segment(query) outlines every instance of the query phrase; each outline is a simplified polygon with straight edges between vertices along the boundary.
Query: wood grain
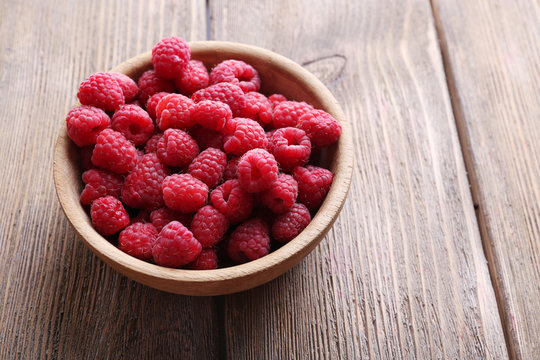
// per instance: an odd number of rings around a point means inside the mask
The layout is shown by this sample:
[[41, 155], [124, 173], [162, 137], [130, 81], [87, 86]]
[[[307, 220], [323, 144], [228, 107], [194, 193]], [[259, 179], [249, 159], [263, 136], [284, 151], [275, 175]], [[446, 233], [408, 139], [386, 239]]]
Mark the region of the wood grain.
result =
[[334, 227], [318, 249], [291, 271], [275, 281], [254, 290], [225, 298], [226, 355], [230, 358], [501, 358], [507, 357], [501, 325], [480, 238], [449, 98], [429, 2], [412, 0], [400, 2], [374, 1], [274, 1], [270, 2], [214, 1], [210, 2], [211, 35], [213, 39], [245, 42], [268, 48], [302, 63], [322, 76], [341, 102], [352, 123], [356, 150], [356, 166], [349, 200]]
[[434, 0], [434, 8], [443, 44], [454, 107], [467, 156], [475, 200], [479, 205], [478, 211], [484, 244], [497, 290], [512, 357], [527, 359], [537, 358], [540, 351], [540, 123], [540, 51], [538, 47], [540, 40], [540, 3], [536, 1], [496, 1], [477, 0], [454, 2]]

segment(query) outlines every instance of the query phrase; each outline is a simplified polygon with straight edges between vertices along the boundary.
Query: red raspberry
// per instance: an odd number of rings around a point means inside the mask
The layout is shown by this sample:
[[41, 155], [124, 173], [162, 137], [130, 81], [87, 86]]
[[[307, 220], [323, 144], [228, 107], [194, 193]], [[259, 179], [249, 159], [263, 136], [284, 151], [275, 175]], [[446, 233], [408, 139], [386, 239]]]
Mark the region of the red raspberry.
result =
[[298, 184], [298, 202], [305, 204], [309, 210], [314, 211], [320, 207], [326, 196], [332, 183], [333, 177], [332, 172], [326, 169], [310, 165], [303, 167], [296, 167], [293, 171], [293, 175]]
[[324, 147], [336, 142], [341, 133], [342, 127], [333, 116], [322, 110], [313, 110], [301, 116], [298, 122], [297, 127], [305, 131], [314, 147]]
[[90, 214], [91, 214], [92, 223], [95, 229], [103, 236], [108, 236], [118, 232], [130, 224], [129, 216], [121, 202], [113, 196], [107, 196], [96, 199], [92, 202]]
[[201, 244], [205, 248], [210, 248], [219, 242], [225, 234], [229, 226], [229, 222], [225, 216], [211, 205], [207, 205], [198, 210], [191, 223], [190, 229], [195, 237]]
[[172, 221], [177, 221], [181, 222], [184, 226], [188, 227], [191, 222], [191, 216], [184, 214], [175, 211], [164, 207], [153, 211], [150, 214], [150, 219], [155, 228], [159, 231], [166, 225]]
[[291, 127], [276, 129], [270, 139], [268, 148], [275, 157], [282, 169], [287, 172], [298, 166], [302, 166], [307, 163], [311, 153], [311, 143], [309, 138], [303, 130]]
[[179, 94], [170, 94], [163, 97], [159, 102], [156, 108], [156, 123], [161, 130], [165, 130], [170, 128], [185, 129], [189, 128], [194, 125], [194, 122], [191, 115], [192, 110], [195, 104], [191, 99]]
[[306, 206], [302, 204], [295, 203], [288, 211], [277, 217], [272, 226], [271, 232], [274, 240], [278, 242], [288, 242], [297, 236], [310, 223], [311, 219], [310, 213]]
[[127, 205], [133, 208], [140, 208], [150, 210], [156, 209], [163, 206], [162, 183], [169, 173], [169, 169], [163, 164], [159, 160], [155, 153], [151, 153], [143, 156], [132, 171], [128, 175], [125, 180], [122, 189], [121, 199]]
[[210, 188], [212, 188], [219, 184], [222, 178], [227, 162], [227, 157], [222, 151], [214, 148], [208, 148], [200, 153], [192, 162], [189, 166], [188, 173], [194, 177], [202, 181]]
[[252, 193], [256, 192], [260, 192], [269, 188], [278, 177], [278, 166], [274, 156], [264, 149], [254, 149], [245, 153], [241, 158], [238, 164], [238, 179], [242, 187], [247, 191]]
[[148, 70], [142, 74], [138, 81], [138, 85], [140, 90], [139, 100], [142, 104], [146, 104], [149, 98], [153, 95], [157, 93], [162, 92], [172, 93], [175, 89], [174, 85], [171, 81], [160, 78], [154, 70]]
[[160, 140], [163, 135], [163, 133], [156, 133], [146, 142], [145, 147], [145, 153], [148, 153], [157, 152], [157, 148]]
[[66, 124], [68, 136], [74, 141], [77, 146], [81, 147], [95, 144], [98, 134], [104, 129], [109, 127], [111, 122], [109, 116], [102, 110], [95, 107], [82, 105], [82, 106], [75, 107], [69, 111], [66, 117]]
[[187, 133], [181, 130], [175, 129], [167, 129], [159, 141], [157, 149], [157, 154], [161, 161], [170, 166], [179, 167], [190, 164], [199, 153], [199, 149], [197, 144], [193, 138]]
[[179, 77], [175, 77], [175, 84], [178, 90], [183, 94], [190, 96], [195, 92], [199, 90], [207, 87], [209, 83], [209, 76], [208, 71], [205, 66], [201, 61], [191, 60], [186, 67]]
[[194, 107], [192, 113], [193, 121], [205, 128], [217, 131], [221, 131], [224, 129], [225, 125], [232, 117], [232, 113], [229, 106], [225, 103], [218, 101], [208, 100], [204, 100], [197, 103]]
[[256, 122], [254, 120], [242, 118], [234, 118], [227, 122], [225, 129], [225, 142], [223, 146], [224, 150], [228, 153], [240, 156], [251, 149], [260, 148], [266, 148], [268, 141], [265, 135], [264, 129]]
[[152, 248], [152, 255], [156, 264], [168, 267], [177, 268], [185, 265], [195, 260], [201, 252], [202, 248], [201, 244], [197, 241], [191, 232], [183, 225], [180, 222], [172, 221], [161, 230]]
[[121, 133], [129, 140], [137, 146], [143, 145], [152, 136], [154, 129], [153, 121], [145, 110], [138, 106], [134, 105], [123, 105], [114, 113], [111, 124], [113, 129]]
[[124, 97], [124, 101], [126, 104], [131, 102], [137, 97], [139, 90], [137, 85], [133, 79], [124, 74], [115, 72], [109, 73], [113, 76], [120, 86], [122, 90]]
[[192, 96], [193, 101], [198, 102], [205, 100], [210, 100], [219, 101], [228, 104], [234, 116], [239, 116], [246, 105], [245, 95], [242, 89], [236, 85], [229, 83], [219, 83], [200, 90], [194, 93]]
[[196, 211], [205, 205], [208, 197], [208, 186], [199, 180], [188, 174], [174, 174], [164, 179], [162, 187], [163, 189], [163, 196], [166, 206], [171, 209], [179, 211], [183, 213], [188, 213]]
[[96, 166], [109, 171], [119, 174], [125, 174], [132, 170], [136, 163], [138, 158], [137, 150], [132, 143], [127, 140], [122, 134], [111, 129], [104, 129], [99, 135], [92, 156], [92, 163]]
[[280, 94], [273, 94], [269, 96], [268, 99], [272, 106], [272, 108], [274, 108], [280, 103], [286, 101], [288, 101], [286, 97], [284, 95]]
[[121, 87], [116, 80], [114, 76], [109, 73], [100, 72], [89, 76], [89, 77], [80, 84], [79, 90], [77, 97], [82, 105], [88, 105], [97, 107], [107, 111], [113, 111], [124, 104], [124, 95]]
[[218, 266], [218, 258], [216, 250], [212, 248], [208, 248], [202, 250], [199, 256], [192, 262], [185, 266], [186, 269], [195, 270], [207, 270], [216, 269]]
[[94, 167], [91, 161], [92, 153], [93, 155], [94, 145], [90, 145], [92, 146], [87, 146], [80, 148], [78, 148], [78, 153], [81, 166], [81, 169], [84, 171], [91, 169]]
[[190, 135], [195, 139], [199, 146], [199, 150], [204, 150], [211, 147], [218, 149], [222, 149], [223, 145], [223, 137], [222, 133], [215, 131], [206, 129], [200, 126], [196, 125], [189, 130]]
[[191, 54], [189, 46], [184, 39], [172, 36], [173, 37], [161, 39], [152, 49], [152, 63], [158, 75], [166, 79], [173, 79], [179, 76], [183, 72], [189, 61]]
[[242, 117], [249, 118], [257, 121], [261, 126], [265, 126], [269, 124], [272, 120], [272, 106], [268, 100], [263, 94], [256, 92], [249, 92], [245, 94], [246, 101], [246, 105], [242, 112]]
[[275, 213], [278, 214], [285, 212], [295, 203], [298, 195], [298, 184], [291, 175], [284, 174], [280, 174], [275, 182], [271, 186], [271, 187], [262, 193], [260, 198], [263, 205]]
[[112, 196], [116, 198], [120, 197], [123, 180], [122, 175], [114, 174], [103, 170], [93, 169], [85, 171], [82, 175], [82, 181], [86, 184], [80, 196], [80, 200], [83, 205], [90, 205], [95, 200], [101, 197], [108, 196]]
[[276, 105], [273, 112], [273, 117], [272, 124], [274, 128], [292, 127], [296, 127], [297, 124], [301, 116], [310, 111], [314, 109], [312, 106], [304, 102], [289, 101], [285, 101]]
[[253, 195], [245, 191], [237, 180], [229, 180], [217, 187], [211, 192], [210, 197], [213, 206], [223, 214], [224, 214], [231, 223], [237, 223], [248, 218], [253, 209]]
[[151, 118], [156, 121], [156, 108], [160, 100], [164, 97], [170, 94], [171, 93], [165, 92], [160, 92], [153, 94], [148, 100], [146, 104], [146, 110]]
[[268, 225], [261, 218], [253, 218], [239, 225], [231, 235], [227, 247], [229, 257], [236, 262], [245, 262], [255, 260], [268, 254], [270, 249], [270, 242]]
[[244, 92], [258, 91], [260, 89], [261, 81], [258, 73], [251, 65], [239, 60], [226, 60], [215, 66], [210, 75], [210, 80], [211, 84], [216, 84], [224, 82], [228, 83], [232, 83], [239, 86]]
[[136, 216], [131, 218], [131, 224], [138, 223], [150, 223], [150, 215], [149, 211], [145, 210], [140, 210], [137, 214]]
[[143, 261], [148, 261], [152, 259], [152, 246], [158, 236], [158, 232], [152, 224], [134, 223], [123, 230], [119, 236], [119, 249], [124, 252]]
[[233, 157], [228, 161], [224, 171], [223, 178], [225, 180], [237, 179], [238, 177], [238, 162], [240, 161], [240, 157]]

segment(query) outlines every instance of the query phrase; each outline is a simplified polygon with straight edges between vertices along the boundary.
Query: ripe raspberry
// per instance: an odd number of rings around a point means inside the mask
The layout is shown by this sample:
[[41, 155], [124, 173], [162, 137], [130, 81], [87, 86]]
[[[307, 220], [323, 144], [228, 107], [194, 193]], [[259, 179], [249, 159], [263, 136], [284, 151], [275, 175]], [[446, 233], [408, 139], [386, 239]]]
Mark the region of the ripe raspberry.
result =
[[264, 149], [254, 149], [245, 153], [241, 158], [238, 164], [238, 179], [242, 187], [247, 191], [251, 193], [260, 192], [269, 188], [275, 182], [278, 177], [278, 166], [274, 156]]
[[109, 72], [115, 79], [121, 87], [124, 97], [124, 101], [126, 104], [131, 102], [137, 97], [139, 90], [137, 84], [131, 78], [124, 74], [115, 72]]
[[280, 103], [286, 101], [288, 101], [286, 97], [284, 95], [280, 94], [273, 94], [269, 96], [268, 99], [272, 106], [272, 108], [274, 108]]
[[125, 174], [132, 170], [136, 163], [138, 156], [137, 151], [133, 144], [126, 139], [122, 134], [111, 129], [104, 129], [99, 135], [93, 152], [91, 161], [96, 166], [109, 171], [119, 174]]
[[261, 219], [257, 218], [253, 218], [239, 225], [231, 235], [227, 247], [229, 257], [236, 262], [245, 262], [255, 260], [268, 254], [270, 249], [270, 242], [268, 225]]
[[146, 110], [151, 118], [155, 121], [157, 116], [156, 113], [156, 108], [160, 100], [164, 97], [170, 94], [171, 93], [165, 92], [160, 92], [153, 94], [148, 100], [146, 104]]
[[223, 146], [224, 149], [227, 153], [239, 156], [252, 149], [259, 148], [266, 148], [268, 141], [265, 135], [264, 129], [256, 122], [254, 120], [242, 118], [234, 118], [227, 122], [224, 132], [225, 132], [225, 142]]
[[172, 221], [161, 230], [152, 248], [152, 255], [154, 260], [158, 265], [175, 268], [183, 266], [193, 261], [198, 257], [202, 250], [201, 244], [196, 240], [191, 232], [183, 225], [180, 222]]
[[219, 83], [200, 90], [194, 93], [192, 96], [193, 101], [198, 102], [205, 100], [210, 100], [219, 101], [228, 104], [234, 116], [240, 116], [242, 109], [246, 106], [246, 102], [243, 90], [236, 85], [229, 83]]
[[139, 100], [142, 104], [146, 104], [149, 98], [153, 95], [157, 93], [162, 92], [172, 93], [175, 89], [174, 85], [171, 81], [160, 78], [154, 70], [148, 70], [142, 74], [138, 81], [138, 85], [140, 90], [139, 96]]
[[288, 242], [294, 238], [310, 223], [311, 219], [310, 213], [306, 206], [302, 204], [295, 203], [288, 211], [277, 217], [272, 226], [271, 230], [273, 239], [279, 242]]
[[210, 188], [212, 188], [219, 184], [222, 178], [227, 162], [227, 157], [222, 151], [214, 148], [208, 148], [200, 153], [190, 164], [188, 170], [189, 174], [205, 183]]
[[233, 157], [228, 161], [224, 171], [223, 178], [226, 182], [226, 180], [237, 179], [238, 177], [238, 162], [240, 161], [240, 157]]
[[101, 197], [108, 196], [112, 196], [116, 198], [120, 197], [123, 180], [121, 175], [111, 173], [103, 170], [93, 169], [85, 171], [82, 175], [82, 181], [86, 184], [80, 196], [80, 200], [83, 205], [90, 205], [95, 200]]
[[159, 141], [157, 149], [157, 154], [160, 160], [169, 166], [180, 167], [190, 164], [199, 153], [199, 149], [197, 144], [193, 138], [187, 133], [181, 130], [175, 129], [167, 129]]
[[207, 87], [209, 83], [209, 76], [208, 71], [205, 66], [201, 61], [194, 60], [190, 60], [183, 72], [179, 75], [181, 76], [175, 78], [175, 84], [179, 92], [187, 96], [191, 96], [195, 92], [199, 90]]
[[262, 204], [273, 212], [279, 214], [287, 211], [296, 201], [298, 194], [298, 184], [291, 175], [284, 174], [280, 174], [276, 180], [269, 189], [261, 193], [261, 197], [260, 197]]
[[311, 211], [318, 209], [324, 200], [332, 184], [333, 176], [332, 172], [326, 169], [310, 165], [303, 167], [296, 167], [293, 171], [293, 175], [298, 184], [298, 202], [303, 203]]
[[285, 101], [276, 105], [273, 112], [273, 117], [272, 124], [274, 128], [291, 127], [296, 127], [299, 120], [302, 115], [314, 109], [312, 106], [304, 102], [289, 101]]
[[123, 230], [119, 236], [119, 249], [124, 252], [143, 261], [148, 261], [152, 259], [152, 246], [158, 236], [158, 232], [152, 224], [134, 223]]
[[265, 126], [269, 124], [272, 120], [272, 106], [268, 100], [263, 94], [256, 92], [249, 92], [245, 94], [246, 101], [246, 105], [242, 112], [242, 117], [249, 118], [257, 121], [261, 126]]
[[109, 127], [111, 122], [109, 116], [102, 110], [95, 107], [82, 105], [82, 106], [75, 107], [69, 111], [66, 117], [66, 124], [68, 136], [74, 141], [77, 146], [81, 147], [95, 144], [98, 134], [104, 129]]
[[205, 205], [208, 197], [208, 186], [199, 180], [188, 174], [174, 174], [164, 179], [162, 187], [163, 189], [163, 196], [166, 206], [171, 209], [179, 211], [183, 213], [188, 213], [196, 211]]
[[163, 133], [156, 133], [146, 142], [145, 147], [145, 153], [148, 153], [157, 152], [157, 148], [160, 140], [163, 135]]
[[297, 127], [305, 131], [310, 139], [313, 146], [318, 147], [324, 147], [336, 142], [341, 133], [342, 127], [333, 116], [322, 110], [313, 110], [301, 116], [298, 122]]
[[229, 180], [217, 187], [211, 192], [210, 197], [213, 206], [223, 214], [224, 214], [231, 223], [237, 223], [248, 218], [253, 209], [253, 195], [245, 191], [237, 180]]
[[169, 170], [166, 165], [162, 164], [155, 153], [151, 153], [143, 156], [132, 171], [128, 175], [125, 180], [122, 188], [121, 199], [127, 205], [133, 208], [152, 210], [163, 206], [162, 183], [165, 178], [169, 175]]
[[198, 210], [191, 223], [190, 229], [195, 237], [201, 244], [205, 248], [210, 248], [219, 242], [225, 234], [229, 226], [229, 222], [225, 216], [211, 205], [206, 205]]
[[91, 159], [93, 152], [94, 148], [94, 144], [90, 146], [86, 146], [81, 148], [78, 148], [78, 153], [82, 171], [85, 171], [94, 168], [93, 163], [92, 165]]
[[172, 37], [163, 39], [156, 44], [152, 50], [152, 63], [158, 75], [166, 79], [173, 79], [179, 76], [184, 70], [190, 59], [191, 54], [189, 46], [184, 39], [172, 36]]
[[257, 91], [260, 89], [261, 81], [258, 73], [251, 65], [239, 60], [226, 60], [215, 66], [210, 75], [210, 81], [212, 85], [224, 82], [228, 83], [232, 83], [239, 86], [244, 92]]
[[130, 224], [129, 216], [121, 202], [113, 196], [107, 196], [96, 199], [92, 202], [90, 214], [93, 226], [102, 236], [108, 236], [118, 232]]
[[143, 145], [152, 136], [154, 129], [153, 121], [145, 110], [138, 106], [134, 105], [123, 105], [114, 113], [111, 125], [114, 130], [121, 133], [129, 140], [137, 146]]
[[202, 249], [202, 250], [198, 257], [192, 262], [185, 266], [186, 269], [195, 270], [206, 270], [217, 269], [218, 265], [218, 258], [216, 250], [212, 248]]
[[194, 125], [194, 122], [191, 115], [192, 110], [195, 104], [191, 99], [179, 94], [170, 94], [163, 97], [159, 102], [156, 108], [156, 123], [161, 130], [165, 130], [170, 128], [185, 129], [189, 128]]
[[155, 228], [159, 231], [166, 225], [172, 221], [177, 221], [181, 222], [184, 226], [188, 227], [191, 222], [191, 216], [187, 214], [183, 214], [175, 211], [164, 207], [159, 209], [155, 210], [150, 213], [150, 219]]
[[88, 105], [97, 107], [107, 111], [113, 111], [124, 104], [124, 95], [121, 87], [116, 80], [114, 76], [109, 73], [100, 72], [89, 76], [89, 77], [80, 84], [79, 90], [77, 97], [82, 105]]
[[208, 100], [204, 100], [197, 103], [194, 107], [192, 113], [193, 121], [205, 128], [217, 131], [222, 131], [226, 124], [232, 117], [232, 113], [229, 106], [225, 103], [218, 101]]
[[286, 127], [275, 130], [269, 142], [269, 150], [274, 155], [280, 166], [285, 171], [291, 171], [294, 167], [306, 164], [311, 153], [311, 143], [309, 138], [303, 130], [291, 127]]
[[204, 150], [211, 147], [218, 149], [222, 149], [223, 145], [223, 137], [222, 133], [215, 131], [206, 129], [198, 125], [196, 125], [189, 130], [190, 135], [195, 139], [199, 146], [199, 150]]

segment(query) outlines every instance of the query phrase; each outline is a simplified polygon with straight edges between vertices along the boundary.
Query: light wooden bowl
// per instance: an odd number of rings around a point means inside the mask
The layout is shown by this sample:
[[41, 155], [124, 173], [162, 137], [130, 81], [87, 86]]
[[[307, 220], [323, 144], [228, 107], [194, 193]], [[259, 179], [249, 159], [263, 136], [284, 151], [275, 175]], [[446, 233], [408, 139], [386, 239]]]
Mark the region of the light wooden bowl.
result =
[[[338, 103], [332, 94], [316, 77], [296, 63], [284, 57], [265, 49], [236, 43], [211, 41], [190, 43], [192, 58], [203, 61], [209, 69], [221, 61], [228, 59], [239, 59], [251, 64], [259, 71], [262, 82], [262, 92], [269, 94], [276, 92], [296, 101], [305, 101], [332, 114], [343, 127], [342, 135], [337, 143], [328, 152], [328, 165], [335, 174], [333, 184], [324, 203], [306, 229], [293, 240], [265, 257], [244, 264], [222, 269], [198, 271], [194, 270], [172, 269], [141, 261], [122, 252], [95, 231], [87, 214], [79, 202], [79, 194], [82, 189], [81, 174], [76, 147], [67, 136], [65, 124], [61, 130], [56, 144], [54, 156], [54, 180], [58, 197], [65, 214], [86, 245], [99, 257], [116, 270], [134, 280], [149, 286], [169, 292], [188, 295], [219, 295], [237, 292], [252, 288], [272, 280], [287, 271], [307, 255], [323, 238], [329, 230], [337, 217], [343, 205], [350, 186], [353, 162], [352, 138], [350, 128]], [[151, 69], [151, 53], [148, 52], [130, 59], [111, 70], [124, 73], [136, 80], [145, 70]]]

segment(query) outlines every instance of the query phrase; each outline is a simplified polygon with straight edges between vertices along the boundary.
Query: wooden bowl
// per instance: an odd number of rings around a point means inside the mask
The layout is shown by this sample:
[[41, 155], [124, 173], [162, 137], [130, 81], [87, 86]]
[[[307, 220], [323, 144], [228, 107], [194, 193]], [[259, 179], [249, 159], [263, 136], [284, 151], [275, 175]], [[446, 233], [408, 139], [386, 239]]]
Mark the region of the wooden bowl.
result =
[[[93, 229], [89, 216], [79, 202], [79, 195], [82, 189], [81, 174], [76, 147], [67, 136], [65, 124], [61, 130], [55, 147], [54, 162], [54, 180], [58, 197], [65, 214], [86, 245], [99, 257], [117, 271], [140, 283], [169, 292], [188, 295], [219, 295], [237, 292], [252, 288], [272, 280], [287, 271], [312, 251], [329, 230], [337, 217], [343, 205], [350, 186], [353, 162], [352, 138], [350, 128], [338, 103], [332, 94], [316, 77], [296, 63], [282, 56], [261, 48], [236, 43], [212, 41], [190, 43], [193, 59], [202, 60], [209, 69], [225, 59], [240, 59], [254, 66], [259, 72], [262, 82], [261, 92], [268, 94], [281, 93], [290, 99], [307, 102], [332, 114], [344, 128], [339, 140], [328, 152], [328, 166], [335, 174], [332, 186], [323, 204], [306, 229], [293, 240], [270, 254], [254, 261], [231, 267], [213, 270], [187, 270], [166, 268], [139, 260], [122, 252]], [[130, 59], [111, 70], [123, 73], [136, 79], [145, 71], [151, 68], [151, 53], [148, 52]]]

